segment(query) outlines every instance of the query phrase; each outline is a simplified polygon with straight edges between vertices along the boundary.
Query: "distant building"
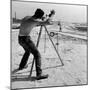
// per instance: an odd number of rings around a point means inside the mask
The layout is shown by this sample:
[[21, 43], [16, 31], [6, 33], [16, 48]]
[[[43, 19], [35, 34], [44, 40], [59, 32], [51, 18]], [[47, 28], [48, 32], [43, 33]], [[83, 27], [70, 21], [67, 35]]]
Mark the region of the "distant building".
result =
[[21, 19], [12, 18], [13, 23], [21, 23]]

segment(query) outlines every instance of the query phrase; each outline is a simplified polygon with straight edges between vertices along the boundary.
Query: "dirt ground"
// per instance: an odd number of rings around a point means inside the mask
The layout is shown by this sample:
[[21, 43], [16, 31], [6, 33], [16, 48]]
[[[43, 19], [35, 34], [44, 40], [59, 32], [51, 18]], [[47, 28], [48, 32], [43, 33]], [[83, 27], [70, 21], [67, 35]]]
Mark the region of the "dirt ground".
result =
[[[29, 75], [30, 71], [30, 69], [32, 62], [33, 57], [34, 56], [30, 55], [27, 65], [28, 63], [28, 67], [25, 69], [21, 71], [16, 73], [17, 74], [11, 75], [11, 77], [12, 89], [21, 88], [31, 88], [44, 87], [61, 86], [81, 85], [86, 85], [87, 83], [87, 40], [81, 39], [76, 38], [65, 35], [59, 35], [58, 40], [59, 40], [58, 43], [59, 43], [58, 46], [56, 45], [57, 41], [57, 36], [51, 37], [56, 47], [57, 48], [61, 58], [64, 64], [64, 66], [61, 66], [61, 62], [58, 57], [48, 37], [48, 35], [46, 35], [46, 44], [45, 41], [45, 33], [43, 30], [42, 35], [40, 41], [39, 47], [38, 48], [42, 56], [42, 69], [44, 74], [49, 74], [49, 75], [48, 79], [40, 80], [39, 81], [35, 80], [31, 81], [31, 80], [25, 78]], [[18, 66], [24, 53], [24, 51], [22, 47], [18, 44], [18, 28], [17, 30], [13, 29], [11, 35], [12, 35], [11, 42], [12, 47], [11, 48], [11, 62], [12, 68], [11, 66], [12, 71], [17, 68], [18, 68]], [[32, 36], [32, 40], [36, 43], [38, 34], [38, 31], [34, 32], [33, 32], [31, 36]], [[35, 66], [33, 70], [32, 76], [35, 76]], [[15, 78], [16, 77], [18, 78]]]

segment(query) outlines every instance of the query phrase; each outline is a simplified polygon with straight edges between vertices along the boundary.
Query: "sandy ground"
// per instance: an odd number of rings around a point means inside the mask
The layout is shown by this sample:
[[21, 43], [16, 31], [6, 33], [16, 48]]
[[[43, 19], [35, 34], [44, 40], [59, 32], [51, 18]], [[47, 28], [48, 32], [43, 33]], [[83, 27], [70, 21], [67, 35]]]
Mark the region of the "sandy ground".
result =
[[[61, 58], [64, 64], [64, 66], [61, 66], [61, 62], [58, 57], [47, 35], [46, 36], [46, 47], [45, 44], [45, 33], [43, 30], [42, 35], [40, 41], [39, 47], [38, 48], [42, 56], [42, 65], [43, 73], [45, 74], [49, 74], [49, 75], [48, 79], [41, 80], [37, 81], [38, 80], [33, 81], [25, 79], [29, 73], [33, 57], [31, 54], [28, 61], [28, 65], [27, 69], [25, 69], [11, 76], [12, 85], [12, 89], [21, 88], [29, 88], [44, 87], [61, 86], [79, 85], [83, 85], [87, 84], [87, 40], [81, 39], [80, 39], [73, 37], [65, 35], [59, 35], [58, 40], [59, 38], [59, 43], [58, 47], [56, 46], [57, 40], [57, 36], [52, 37], [52, 39], [56, 47], [57, 48]], [[18, 28], [17, 30], [13, 29], [11, 34], [12, 36], [11, 40], [12, 48], [11, 46], [12, 52], [11, 51], [12, 55], [11, 61], [12, 66], [12, 71], [17, 68], [24, 53], [24, 51], [22, 47], [18, 44]], [[36, 32], [32, 32], [31, 37], [32, 35], [32, 39], [36, 44], [38, 33], [38, 31], [34, 31]], [[68, 30], [63, 28], [63, 33], [64, 31], [64, 30], [68, 32], [76, 33], [77, 35], [77, 31], [73, 31]], [[35, 66], [33, 70], [32, 76], [35, 76]], [[79, 35], [85, 35], [87, 34], [83, 33], [78, 32]], [[37, 28], [35, 28], [35, 30], [38, 29], [39, 31], [39, 27]], [[48, 30], [50, 29], [49, 27]], [[18, 78], [15, 78], [16, 77]]]

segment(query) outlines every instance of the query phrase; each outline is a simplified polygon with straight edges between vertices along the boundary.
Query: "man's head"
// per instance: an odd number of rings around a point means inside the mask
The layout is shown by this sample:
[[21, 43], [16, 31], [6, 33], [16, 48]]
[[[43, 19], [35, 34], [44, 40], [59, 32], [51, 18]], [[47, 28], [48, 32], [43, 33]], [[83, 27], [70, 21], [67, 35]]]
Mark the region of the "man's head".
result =
[[38, 8], [35, 12], [34, 17], [37, 18], [41, 19], [44, 14], [44, 11]]

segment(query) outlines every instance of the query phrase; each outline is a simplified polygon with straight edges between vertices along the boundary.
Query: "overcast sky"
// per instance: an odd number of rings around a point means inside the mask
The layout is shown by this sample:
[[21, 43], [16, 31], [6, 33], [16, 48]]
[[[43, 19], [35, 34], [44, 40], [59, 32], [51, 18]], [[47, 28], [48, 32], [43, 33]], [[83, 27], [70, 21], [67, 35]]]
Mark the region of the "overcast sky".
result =
[[50, 10], [54, 9], [56, 13], [54, 17], [54, 20], [59, 20], [71, 22], [87, 22], [87, 6], [75, 5], [71, 5], [61, 4], [57, 4], [43, 3], [28, 2], [24, 2], [12, 1], [12, 17], [15, 17], [15, 11], [16, 13], [16, 17], [18, 18], [22, 18], [26, 16], [32, 16], [37, 8], [40, 8], [44, 10], [45, 14], [49, 14], [50, 12]]

